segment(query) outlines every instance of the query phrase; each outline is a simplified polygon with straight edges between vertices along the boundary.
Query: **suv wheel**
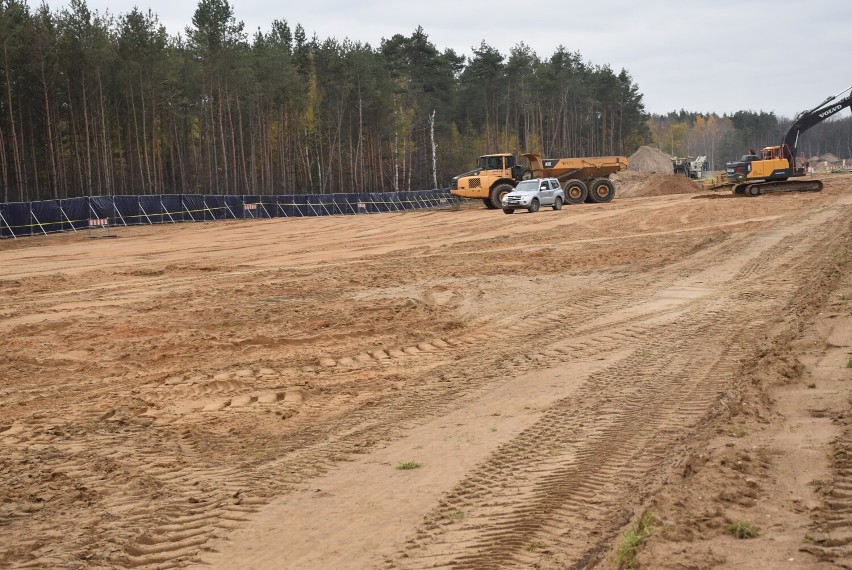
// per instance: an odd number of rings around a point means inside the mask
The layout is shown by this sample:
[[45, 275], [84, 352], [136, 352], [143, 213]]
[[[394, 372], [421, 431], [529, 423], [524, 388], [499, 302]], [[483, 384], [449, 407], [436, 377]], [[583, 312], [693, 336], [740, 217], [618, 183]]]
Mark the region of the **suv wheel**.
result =
[[563, 204], [562, 199], [561, 197], [556, 197], [553, 206], [552, 205], [553, 210], [559, 210], [561, 209]]
[[534, 213], [538, 211], [540, 207], [540, 203], [538, 199], [534, 197], [528, 209], [529, 213]]

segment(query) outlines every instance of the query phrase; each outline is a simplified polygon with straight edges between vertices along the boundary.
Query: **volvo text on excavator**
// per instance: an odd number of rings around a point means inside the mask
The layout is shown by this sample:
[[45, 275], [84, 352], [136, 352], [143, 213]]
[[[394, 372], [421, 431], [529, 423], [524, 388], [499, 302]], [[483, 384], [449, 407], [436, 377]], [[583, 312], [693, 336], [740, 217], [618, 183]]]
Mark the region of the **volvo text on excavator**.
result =
[[[754, 196], [770, 192], [801, 191], [822, 191], [823, 183], [818, 180], [789, 180], [790, 178], [803, 177], [807, 173], [805, 164], [797, 164], [796, 159], [800, 134], [844, 109], [852, 106], [852, 86], [839, 94], [828, 98], [814, 108], [799, 113], [785, 135], [780, 146], [765, 147], [758, 153], [753, 152], [742, 157], [740, 161], [726, 163], [726, 174], [728, 182], [734, 184], [733, 193]], [[840, 97], [849, 91], [846, 97]]]

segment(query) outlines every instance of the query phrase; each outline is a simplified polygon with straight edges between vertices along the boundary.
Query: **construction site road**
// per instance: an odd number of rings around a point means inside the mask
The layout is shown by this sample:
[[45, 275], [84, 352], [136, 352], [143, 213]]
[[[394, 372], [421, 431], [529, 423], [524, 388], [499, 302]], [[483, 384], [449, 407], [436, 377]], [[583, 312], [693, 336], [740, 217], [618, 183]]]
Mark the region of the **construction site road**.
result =
[[852, 175], [824, 177], [824, 192], [741, 197], [701, 193], [626, 199], [511, 216], [479, 207], [343, 217], [281, 219], [112, 228], [117, 237], [91, 239], [86, 232], [0, 241], [0, 566], [35, 568], [539, 568], [642, 567], [653, 568], [852, 568], [852, 412]]

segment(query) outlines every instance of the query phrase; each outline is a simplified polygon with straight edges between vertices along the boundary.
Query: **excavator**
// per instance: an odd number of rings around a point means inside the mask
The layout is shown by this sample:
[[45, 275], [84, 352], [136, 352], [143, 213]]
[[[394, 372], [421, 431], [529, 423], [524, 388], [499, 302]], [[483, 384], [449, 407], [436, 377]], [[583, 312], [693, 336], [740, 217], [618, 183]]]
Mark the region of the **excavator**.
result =
[[[800, 134], [844, 109], [852, 106], [852, 86], [837, 95], [829, 97], [812, 109], [801, 112], [795, 118], [779, 146], [772, 146], [761, 149], [759, 153], [753, 152], [742, 157], [740, 161], [726, 163], [726, 176], [728, 183], [734, 184], [733, 194], [753, 196], [771, 192], [808, 191], [817, 192], [822, 190], [823, 184], [818, 180], [788, 180], [791, 178], [802, 177], [807, 173], [806, 164], [797, 165], [796, 158]], [[841, 98], [847, 91], [849, 94]]]

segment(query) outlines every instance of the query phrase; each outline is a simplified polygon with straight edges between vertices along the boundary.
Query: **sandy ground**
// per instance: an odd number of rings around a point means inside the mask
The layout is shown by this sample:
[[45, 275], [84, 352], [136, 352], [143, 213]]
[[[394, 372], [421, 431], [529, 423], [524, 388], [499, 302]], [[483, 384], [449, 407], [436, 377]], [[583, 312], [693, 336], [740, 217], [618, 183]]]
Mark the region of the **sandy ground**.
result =
[[[821, 193], [738, 198], [708, 194], [674, 194], [510, 216], [480, 208], [349, 217], [228, 222], [117, 229], [118, 237], [90, 239], [85, 233], [0, 241], [0, 479], [0, 566], [51, 568], [545, 568], [614, 567], [625, 537], [641, 515], [654, 522], [650, 536], [638, 544], [633, 565], [643, 568], [852, 568], [852, 176], [832, 176]], [[738, 540], [728, 531], [735, 522], [754, 524], [758, 537]]]

